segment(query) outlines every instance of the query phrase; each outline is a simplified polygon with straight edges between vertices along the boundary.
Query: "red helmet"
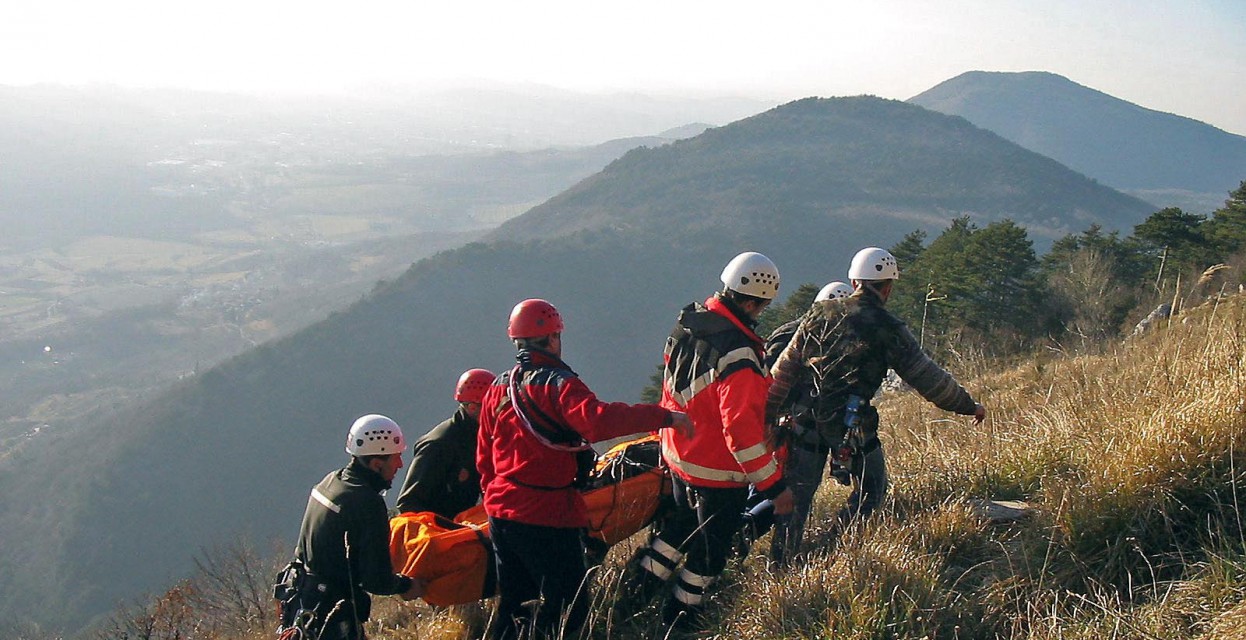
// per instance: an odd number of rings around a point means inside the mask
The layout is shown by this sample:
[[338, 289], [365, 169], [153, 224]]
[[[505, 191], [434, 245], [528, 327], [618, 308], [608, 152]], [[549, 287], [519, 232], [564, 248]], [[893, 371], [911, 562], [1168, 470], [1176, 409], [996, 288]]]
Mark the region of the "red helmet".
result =
[[496, 376], [490, 371], [478, 368], [474, 368], [463, 373], [458, 380], [455, 390], [454, 399], [459, 402], [480, 403]]
[[539, 338], [552, 334], [562, 332], [564, 326], [560, 314], [553, 305], [543, 299], [527, 299], [517, 304], [511, 312], [508, 327], [508, 336], [513, 339], [522, 338]]

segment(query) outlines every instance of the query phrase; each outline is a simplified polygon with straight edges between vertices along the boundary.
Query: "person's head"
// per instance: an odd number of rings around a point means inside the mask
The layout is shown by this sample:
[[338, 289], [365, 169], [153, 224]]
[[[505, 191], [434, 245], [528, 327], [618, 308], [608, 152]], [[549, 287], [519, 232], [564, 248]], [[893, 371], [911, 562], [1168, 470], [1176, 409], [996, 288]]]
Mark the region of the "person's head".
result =
[[852, 286], [840, 281], [834, 281], [824, 286], [815, 296], [814, 301], [818, 302], [826, 300], [846, 298], [851, 295], [854, 291]]
[[459, 378], [455, 389], [454, 398], [471, 418], [478, 418], [483, 398], [496, 376], [491, 372], [485, 369], [475, 368], [464, 372]]
[[377, 414], [369, 414], [359, 418], [351, 425], [346, 444], [346, 452], [366, 467], [380, 474], [387, 482], [392, 481], [399, 469], [403, 466], [402, 455], [406, 447], [406, 442], [401, 429], [391, 418]]
[[733, 258], [723, 270], [720, 279], [724, 285], [723, 295], [733, 301], [755, 320], [776, 296], [780, 285], [780, 276], [777, 268], [771, 260], [762, 254], [754, 252], [744, 252]]
[[508, 325], [508, 335], [519, 349], [540, 349], [561, 357], [561, 336], [564, 326], [558, 310], [550, 303], [541, 299], [527, 299], [519, 303], [512, 309]]
[[875, 292], [883, 301], [887, 300], [891, 292], [894, 281], [899, 278], [898, 264], [894, 256], [889, 252], [883, 249], [875, 247], [868, 247], [859, 251], [854, 255], [847, 275], [855, 289], [866, 288]]

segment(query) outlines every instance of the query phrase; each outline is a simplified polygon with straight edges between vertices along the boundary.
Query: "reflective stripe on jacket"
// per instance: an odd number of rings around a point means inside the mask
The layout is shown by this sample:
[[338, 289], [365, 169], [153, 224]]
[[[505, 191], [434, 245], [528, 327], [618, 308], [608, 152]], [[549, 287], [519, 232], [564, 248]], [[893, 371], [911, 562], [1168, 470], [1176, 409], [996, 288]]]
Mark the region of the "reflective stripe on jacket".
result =
[[338, 597], [345, 598], [353, 578], [355, 603], [362, 621], [367, 620], [370, 609], [370, 597], [366, 594], [391, 595], [404, 592], [411, 587], [411, 579], [394, 573], [389, 554], [389, 528], [386, 504], [379, 492], [389, 488], [389, 483], [377, 473], [353, 459], [347, 467], [329, 474], [312, 489], [305, 512], [296, 549], [296, 556], [303, 561], [309, 571], [334, 589]]

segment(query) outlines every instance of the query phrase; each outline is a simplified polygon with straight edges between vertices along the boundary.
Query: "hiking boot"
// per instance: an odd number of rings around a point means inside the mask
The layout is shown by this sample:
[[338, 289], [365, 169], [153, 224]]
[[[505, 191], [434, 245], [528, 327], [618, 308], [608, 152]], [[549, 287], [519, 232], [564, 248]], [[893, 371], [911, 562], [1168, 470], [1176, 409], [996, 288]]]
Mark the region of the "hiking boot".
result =
[[626, 616], [630, 616], [647, 608], [665, 587], [665, 582], [648, 572], [641, 570], [639, 573], [620, 583], [619, 589], [614, 608], [616, 612]]
[[647, 608], [654, 599], [663, 591], [666, 585], [666, 581], [659, 578], [649, 571], [640, 566], [640, 559], [644, 555], [638, 552], [628, 563], [619, 582], [614, 608], [616, 616], [629, 617]]
[[662, 610], [662, 620], [667, 629], [670, 636], [675, 637], [695, 632], [700, 630], [700, 618], [704, 607], [687, 605], [674, 597], [670, 597], [664, 602]]

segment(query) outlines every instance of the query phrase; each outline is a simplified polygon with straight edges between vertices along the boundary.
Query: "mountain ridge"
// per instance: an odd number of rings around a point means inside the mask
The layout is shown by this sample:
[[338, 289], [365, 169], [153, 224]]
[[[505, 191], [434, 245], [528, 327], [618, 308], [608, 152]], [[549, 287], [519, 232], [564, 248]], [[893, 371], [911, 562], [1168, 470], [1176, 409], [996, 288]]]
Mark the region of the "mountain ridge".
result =
[[[1082, 229], [1093, 222], [1110, 229], [1125, 229], [1134, 223], [1132, 216], [1152, 205], [1121, 196], [1082, 177], [1070, 174], [1065, 167], [952, 116], [941, 116], [902, 102], [866, 96], [847, 98], [807, 98], [658, 149], [635, 149], [612, 162], [605, 169], [498, 228], [485, 239], [546, 238], [576, 230], [599, 228], [626, 215], [630, 223], [655, 223], [701, 204], [685, 197], [682, 187], [688, 180], [710, 180], [719, 193], [735, 196], [731, 202], [712, 201], [709, 216], [717, 208], [748, 207], [754, 215], [764, 215], [778, 204], [792, 200], [792, 186], [821, 206], [869, 211], [890, 208], [917, 221], [931, 216], [922, 216], [920, 202], [928, 213], [955, 211], [978, 214], [989, 220], [1010, 217], [1051, 239], [1077, 229], [1059, 224], [1059, 216], [1071, 216]], [[1042, 172], [1043, 180], [1062, 179], [1057, 198], [1036, 191], [1018, 195], [1011, 172], [1022, 161], [1030, 171]], [[1071, 192], [1131, 212], [1118, 219], [1092, 216], [1060, 201]], [[762, 170], [780, 178], [767, 182], [738, 182], [737, 175]], [[952, 139], [939, 148], [919, 142], [933, 131]], [[770, 128], [798, 132], [785, 139], [757, 134]], [[1003, 211], [989, 211], [986, 200], [1012, 207]], [[655, 200], [666, 208], [654, 211], [640, 206]], [[829, 160], [816, 155], [825, 150], [838, 154]], [[962, 150], [990, 148], [977, 156]], [[825, 123], [820, 129], [807, 126], [810, 120]], [[943, 169], [950, 164], [961, 167], [955, 174]], [[922, 184], [912, 184], [913, 176], [925, 176]], [[860, 117], [874, 109], [872, 118]], [[1023, 208], [1021, 196], [1030, 196]]]
[[969, 121], [1109, 185], [1135, 194], [1162, 197], [1165, 192], [1184, 192], [1196, 195], [1209, 212], [1246, 176], [1246, 137], [1182, 116], [1153, 110], [1112, 96], [1048, 71], [1006, 72], [970, 71], [941, 83], [909, 99], [911, 103], [944, 113], [965, 117]]

